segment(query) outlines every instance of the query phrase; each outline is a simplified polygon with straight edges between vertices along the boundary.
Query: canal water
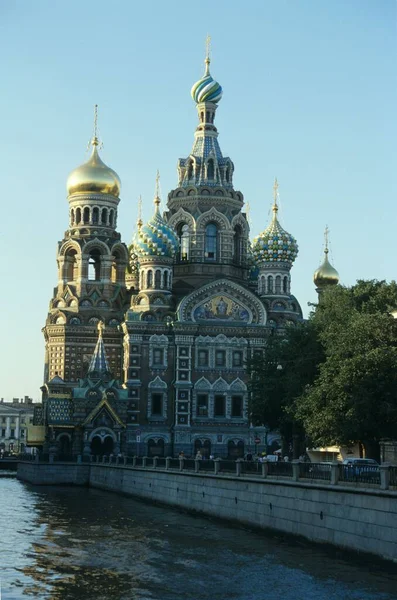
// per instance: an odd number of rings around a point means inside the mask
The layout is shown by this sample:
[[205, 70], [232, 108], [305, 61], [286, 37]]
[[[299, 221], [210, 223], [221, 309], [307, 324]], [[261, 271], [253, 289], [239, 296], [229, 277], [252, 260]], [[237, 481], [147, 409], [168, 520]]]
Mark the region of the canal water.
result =
[[0, 554], [1, 600], [17, 600], [31, 598], [42, 600], [286, 600], [397, 600], [397, 566], [379, 562], [320, 546], [262, 533], [138, 501], [131, 498], [92, 489], [72, 487], [34, 487], [12, 479], [0, 478]]

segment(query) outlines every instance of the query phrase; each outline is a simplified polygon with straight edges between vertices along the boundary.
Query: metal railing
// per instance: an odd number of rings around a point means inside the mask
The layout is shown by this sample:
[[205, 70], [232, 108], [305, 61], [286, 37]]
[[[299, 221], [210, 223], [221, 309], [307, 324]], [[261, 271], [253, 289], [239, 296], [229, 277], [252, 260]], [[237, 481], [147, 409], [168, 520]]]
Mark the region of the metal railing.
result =
[[312, 463], [301, 462], [299, 465], [299, 478], [305, 479], [331, 481], [331, 464], [317, 463]]
[[[138, 468], [167, 471], [168, 470], [191, 473], [201, 473], [205, 475], [230, 475], [255, 479], [262, 478], [287, 479], [304, 482], [309, 480], [330, 485], [342, 485], [377, 488], [383, 490], [391, 489], [397, 491], [397, 466], [387, 465], [345, 465], [338, 463], [307, 463], [299, 461], [285, 462], [262, 461], [226, 460], [218, 458], [213, 460], [189, 458], [157, 457], [143, 457], [118, 455], [102, 456], [84, 456], [80, 455], [67, 462], [87, 463], [117, 467]], [[52, 455], [43, 454], [21, 456], [19, 460], [40, 463], [52, 463], [62, 462], [62, 456], [56, 457]]]

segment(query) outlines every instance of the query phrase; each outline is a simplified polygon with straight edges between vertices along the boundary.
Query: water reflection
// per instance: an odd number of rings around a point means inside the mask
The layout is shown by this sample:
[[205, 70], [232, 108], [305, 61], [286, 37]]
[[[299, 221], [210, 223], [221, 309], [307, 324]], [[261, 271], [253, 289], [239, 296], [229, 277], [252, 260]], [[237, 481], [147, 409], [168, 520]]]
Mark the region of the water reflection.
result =
[[29, 597], [56, 600], [193, 600], [313, 600], [397, 600], [397, 575], [392, 566], [385, 566], [368, 559], [352, 560], [347, 554], [304, 543], [257, 533], [161, 507], [156, 507], [114, 494], [83, 488], [37, 488], [26, 486], [15, 480], [2, 480], [0, 484], [2, 507], [0, 515], [2, 546], [2, 570], [3, 600], [18, 600]]

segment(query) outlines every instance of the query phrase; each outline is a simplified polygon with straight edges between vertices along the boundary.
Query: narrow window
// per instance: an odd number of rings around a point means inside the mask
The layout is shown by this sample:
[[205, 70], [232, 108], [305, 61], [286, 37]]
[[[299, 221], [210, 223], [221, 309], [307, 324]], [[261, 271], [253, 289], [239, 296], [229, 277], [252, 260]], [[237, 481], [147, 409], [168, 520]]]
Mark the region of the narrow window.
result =
[[168, 288], [168, 271], [164, 271], [163, 276], [163, 288], [166, 289]]
[[73, 226], [75, 222], [75, 213], [73, 208], [71, 211], [71, 225]]
[[198, 366], [201, 367], [207, 367], [209, 363], [208, 362], [208, 350], [199, 350], [198, 353]]
[[243, 400], [241, 396], [232, 396], [231, 416], [237, 418], [242, 417], [243, 404]]
[[197, 397], [197, 416], [206, 417], [208, 416], [208, 395], [204, 394], [199, 394]]
[[76, 210], [76, 224], [79, 224], [81, 221], [81, 210], [82, 209], [78, 208]]
[[271, 294], [272, 294], [274, 290], [273, 289], [273, 278], [270, 274], [268, 277], [268, 293]]
[[186, 224], [184, 224], [181, 229], [180, 232], [180, 259], [183, 261], [187, 261], [189, 258], [189, 237], [190, 239], [189, 230], [189, 226]]
[[191, 159], [188, 164], [188, 178], [189, 180], [192, 179], [193, 175], [193, 162]]
[[216, 367], [224, 367], [226, 364], [226, 351], [222, 350], [216, 350], [215, 357], [215, 363]]
[[155, 273], [155, 289], [161, 289], [161, 272], [160, 270], [156, 270]]
[[85, 207], [83, 211], [83, 220], [84, 224], [89, 224], [90, 215], [90, 211], [88, 207]]
[[216, 225], [211, 223], [206, 226], [205, 235], [205, 258], [208, 260], [216, 260], [217, 252], [217, 229]]
[[106, 225], [107, 223], [107, 209], [105, 208], [103, 208], [101, 214], [101, 221], [103, 225]]
[[236, 350], [238, 351], [233, 351], [233, 367], [242, 367], [243, 363], [243, 355], [242, 351]]
[[114, 216], [114, 211], [111, 209], [109, 212], [109, 224], [112, 228], [113, 224]]
[[225, 415], [225, 397], [222, 395], [216, 395], [214, 399], [214, 416], [217, 417], [224, 417]]
[[153, 348], [153, 365], [158, 366], [163, 365], [164, 363], [164, 349], [159, 348], [155, 348], [154, 350]]
[[94, 250], [90, 252], [88, 264], [88, 279], [91, 281], [100, 281], [100, 270], [101, 272], [100, 254], [99, 250]]
[[152, 394], [152, 415], [162, 415], [163, 394]]
[[99, 222], [99, 211], [98, 207], [94, 207], [92, 213], [92, 223], [94, 224], [98, 224]]
[[153, 273], [150, 269], [147, 273], [147, 288], [151, 288], [153, 285]]
[[288, 278], [286, 275], [283, 280], [283, 291], [285, 294], [288, 293]]
[[276, 277], [275, 284], [276, 290], [276, 294], [280, 294], [281, 292], [281, 276], [277, 275]]
[[211, 180], [215, 179], [214, 178], [214, 163], [213, 159], [209, 159], [207, 165], [207, 178]]

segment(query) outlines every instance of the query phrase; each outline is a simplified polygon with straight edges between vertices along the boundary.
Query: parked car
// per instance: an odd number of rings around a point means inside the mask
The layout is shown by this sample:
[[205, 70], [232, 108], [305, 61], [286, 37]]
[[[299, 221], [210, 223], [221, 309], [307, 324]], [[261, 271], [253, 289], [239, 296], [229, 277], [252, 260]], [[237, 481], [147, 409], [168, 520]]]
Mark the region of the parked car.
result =
[[358, 478], [368, 480], [378, 480], [380, 476], [379, 465], [376, 460], [372, 459], [356, 458], [348, 458], [343, 461], [344, 475], [344, 479], [354, 479]]

